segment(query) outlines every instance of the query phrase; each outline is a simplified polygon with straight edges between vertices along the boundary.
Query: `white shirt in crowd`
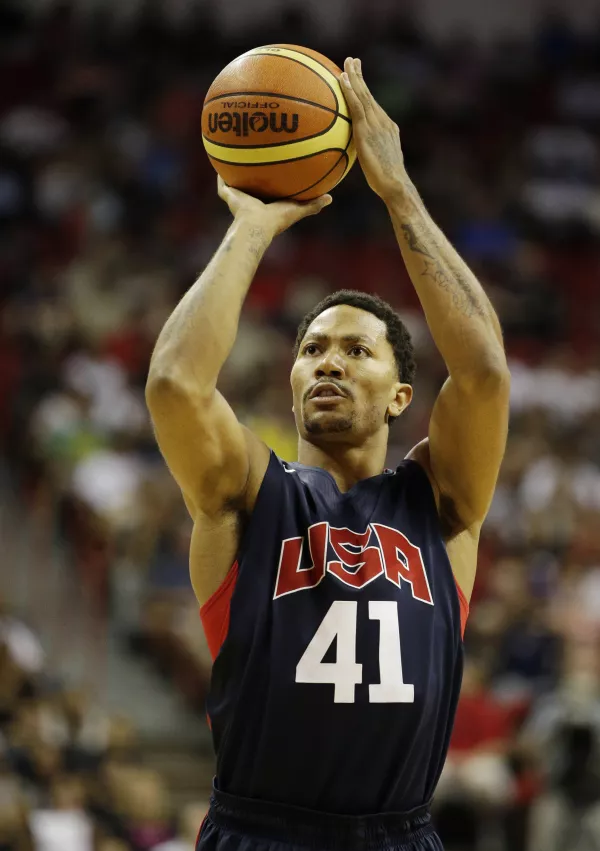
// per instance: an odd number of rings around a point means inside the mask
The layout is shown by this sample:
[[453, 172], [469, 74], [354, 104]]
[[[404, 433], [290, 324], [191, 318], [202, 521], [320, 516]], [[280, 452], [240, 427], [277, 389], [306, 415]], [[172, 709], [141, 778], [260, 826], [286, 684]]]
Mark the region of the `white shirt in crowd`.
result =
[[91, 819], [85, 812], [78, 810], [40, 810], [34, 810], [30, 816], [30, 827], [33, 838], [35, 851], [94, 851], [94, 829]]

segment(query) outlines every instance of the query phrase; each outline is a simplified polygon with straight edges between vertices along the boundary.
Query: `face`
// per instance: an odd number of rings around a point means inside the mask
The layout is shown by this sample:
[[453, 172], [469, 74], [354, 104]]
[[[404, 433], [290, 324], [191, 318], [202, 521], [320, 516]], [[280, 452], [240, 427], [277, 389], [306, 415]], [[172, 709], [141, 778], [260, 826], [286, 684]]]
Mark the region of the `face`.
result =
[[328, 309], [318, 316], [309, 327], [300, 347], [291, 375], [295, 419], [300, 436], [312, 442], [319, 440], [335, 440], [357, 444], [386, 427], [389, 417], [397, 417], [412, 400], [412, 387], [399, 381], [393, 350], [386, 338], [386, 325], [370, 312], [346, 305], [340, 305]]

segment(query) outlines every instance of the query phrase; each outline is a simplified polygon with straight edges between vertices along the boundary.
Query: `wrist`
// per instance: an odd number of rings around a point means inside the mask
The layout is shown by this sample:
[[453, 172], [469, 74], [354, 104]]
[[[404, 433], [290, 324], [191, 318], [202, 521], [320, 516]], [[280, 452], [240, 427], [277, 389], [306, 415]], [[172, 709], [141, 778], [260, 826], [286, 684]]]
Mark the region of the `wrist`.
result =
[[276, 234], [277, 230], [273, 223], [269, 221], [267, 216], [253, 212], [245, 211], [241, 211], [235, 215], [233, 225], [236, 229], [240, 229], [246, 232], [248, 236], [258, 241], [263, 241], [267, 245], [272, 241]]
[[388, 208], [401, 209], [399, 210], [408, 211], [414, 207], [420, 199], [416, 188], [405, 171], [396, 178], [388, 183], [381, 194], [382, 199]]

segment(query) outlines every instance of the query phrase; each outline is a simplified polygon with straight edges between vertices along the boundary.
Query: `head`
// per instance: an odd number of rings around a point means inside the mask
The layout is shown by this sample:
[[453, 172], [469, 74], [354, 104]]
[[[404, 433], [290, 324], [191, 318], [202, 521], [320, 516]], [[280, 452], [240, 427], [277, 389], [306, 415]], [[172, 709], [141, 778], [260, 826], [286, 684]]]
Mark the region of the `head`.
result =
[[51, 786], [51, 798], [53, 808], [59, 810], [66, 810], [81, 809], [85, 806], [86, 800], [86, 792], [85, 785], [81, 777], [74, 775], [61, 775], [53, 779]]
[[388, 428], [410, 404], [415, 370], [414, 353], [409, 333], [398, 315], [391, 306], [378, 297], [352, 290], [342, 290], [323, 299], [300, 323], [294, 349], [295, 360], [291, 375], [295, 418], [300, 437], [310, 442], [334, 441], [358, 446], [379, 432], [387, 433]]

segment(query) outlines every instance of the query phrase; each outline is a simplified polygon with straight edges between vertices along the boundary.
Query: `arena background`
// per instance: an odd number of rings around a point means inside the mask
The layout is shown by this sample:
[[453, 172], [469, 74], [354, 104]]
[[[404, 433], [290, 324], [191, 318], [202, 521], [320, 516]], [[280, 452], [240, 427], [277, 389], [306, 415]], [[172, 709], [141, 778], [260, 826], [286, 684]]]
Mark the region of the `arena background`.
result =
[[[452, 747], [435, 806], [447, 849], [559, 851], [600, 848], [600, 58], [600, 10], [593, 0], [547, 4], [539, 0], [421, 0], [412, 8], [394, 0], [285, 3], [281, 0], [128, 2], [18, 0], [0, 3], [0, 848], [4, 851], [191, 851], [210, 788], [213, 755], [202, 708], [210, 665], [187, 575], [190, 520], [154, 445], [142, 394], [152, 344], [174, 304], [203, 268], [225, 231], [229, 217], [201, 143], [198, 120], [205, 90], [223, 65], [250, 46], [281, 41], [311, 45], [341, 64], [346, 55], [360, 56], [373, 92], [400, 125], [408, 169], [432, 214], [479, 276], [502, 319], [512, 375], [512, 412], [507, 453], [480, 549], [478, 578], [466, 635], [467, 669]], [[444, 376], [383, 209], [356, 167], [334, 196], [333, 208], [277, 239], [256, 277], [221, 385], [239, 415], [290, 461], [296, 452], [288, 379], [295, 324], [322, 295], [342, 285], [377, 292], [397, 306], [414, 335], [419, 359], [415, 402], [391, 435], [390, 466], [425, 434], [429, 411]]]

